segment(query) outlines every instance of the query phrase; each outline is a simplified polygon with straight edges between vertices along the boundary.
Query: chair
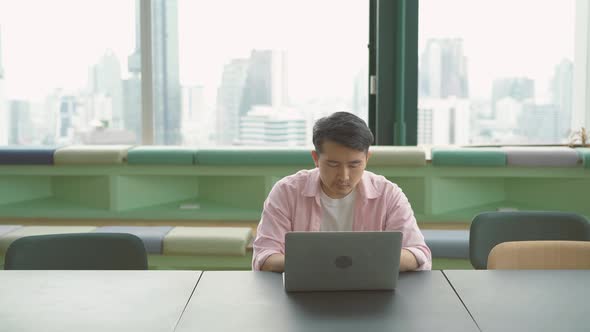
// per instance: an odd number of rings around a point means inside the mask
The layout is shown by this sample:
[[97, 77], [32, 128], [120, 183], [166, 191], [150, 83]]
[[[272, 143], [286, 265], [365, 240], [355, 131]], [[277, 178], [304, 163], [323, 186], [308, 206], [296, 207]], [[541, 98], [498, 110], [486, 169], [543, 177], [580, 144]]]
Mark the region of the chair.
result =
[[517, 241], [513, 242], [506, 242], [499, 244], [493, 248], [489, 255], [487, 266], [488, 269], [590, 269], [590, 242], [586, 241]]
[[573, 213], [545, 211], [519, 211], [517, 212], [488, 212], [477, 215], [472, 222], [470, 230], [469, 247], [471, 263], [475, 269], [486, 269], [488, 257], [491, 250], [497, 245], [504, 242], [513, 241], [554, 240], [585, 241], [590, 240], [589, 230], [590, 226], [586, 218], [580, 215]]
[[11, 270], [147, 270], [147, 255], [143, 242], [137, 236], [123, 233], [74, 233], [72, 234], [58, 234], [22, 237], [16, 240], [8, 247], [5, 257], [5, 270]]

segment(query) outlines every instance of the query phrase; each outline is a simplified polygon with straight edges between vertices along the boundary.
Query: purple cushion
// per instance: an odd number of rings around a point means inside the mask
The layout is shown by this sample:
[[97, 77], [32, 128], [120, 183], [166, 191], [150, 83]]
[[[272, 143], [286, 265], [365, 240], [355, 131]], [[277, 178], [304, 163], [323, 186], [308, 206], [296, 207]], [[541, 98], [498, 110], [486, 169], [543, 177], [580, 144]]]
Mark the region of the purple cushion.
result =
[[32, 165], [30, 164], [39, 165], [51, 165], [55, 162], [53, 157], [56, 147], [33, 147], [11, 146], [0, 147], [0, 164], [7, 165]]

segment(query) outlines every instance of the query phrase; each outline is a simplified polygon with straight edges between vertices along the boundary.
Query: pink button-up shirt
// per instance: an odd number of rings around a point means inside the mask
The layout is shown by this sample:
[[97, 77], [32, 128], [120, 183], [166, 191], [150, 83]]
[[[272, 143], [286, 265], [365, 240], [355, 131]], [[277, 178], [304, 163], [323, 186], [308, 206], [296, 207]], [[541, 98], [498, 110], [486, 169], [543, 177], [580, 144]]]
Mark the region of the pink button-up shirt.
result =
[[[267, 258], [275, 253], [285, 254], [285, 234], [290, 231], [319, 231], [322, 218], [322, 208], [320, 202], [321, 189], [319, 173], [319, 168], [311, 170], [303, 170], [282, 179], [274, 186], [265, 202], [261, 221], [258, 226], [256, 238], [253, 244], [253, 259], [252, 266], [254, 270], [260, 270]], [[399, 187], [383, 177], [365, 170], [363, 176], [357, 187], [357, 194], [354, 211], [353, 231], [401, 231], [403, 235], [402, 247], [412, 252], [416, 258], [419, 265], [419, 270], [431, 270], [431, 252], [425, 243], [423, 235], [419, 229], [410, 204], [405, 195]]]

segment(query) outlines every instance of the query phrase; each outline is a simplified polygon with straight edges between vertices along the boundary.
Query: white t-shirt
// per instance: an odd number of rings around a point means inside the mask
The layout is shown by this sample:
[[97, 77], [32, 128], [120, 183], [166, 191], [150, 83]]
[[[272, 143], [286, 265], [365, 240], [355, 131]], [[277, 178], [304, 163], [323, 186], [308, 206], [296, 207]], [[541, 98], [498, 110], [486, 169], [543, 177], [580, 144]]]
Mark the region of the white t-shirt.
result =
[[354, 216], [354, 206], [356, 194], [355, 189], [345, 197], [338, 199], [331, 198], [325, 194], [322, 189], [320, 198], [322, 209], [322, 218], [320, 227], [320, 231], [352, 231]]

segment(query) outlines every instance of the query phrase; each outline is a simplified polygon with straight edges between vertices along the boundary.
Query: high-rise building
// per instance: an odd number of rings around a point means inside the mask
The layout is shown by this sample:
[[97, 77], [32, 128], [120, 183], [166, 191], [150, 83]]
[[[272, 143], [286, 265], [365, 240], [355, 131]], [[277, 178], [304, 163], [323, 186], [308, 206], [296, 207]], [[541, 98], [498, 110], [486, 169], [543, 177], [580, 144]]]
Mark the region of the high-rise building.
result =
[[134, 133], [137, 139], [136, 144], [140, 144], [142, 135], [141, 102], [142, 104], [141, 93], [141, 79], [138, 73], [131, 73], [131, 77], [122, 81], [123, 93], [123, 104], [124, 108], [123, 115], [123, 127], [128, 130]]
[[1, 28], [0, 30], [0, 79], [1, 81], [4, 77], [4, 71], [2, 63], [2, 47]]
[[8, 115], [8, 111], [5, 99], [4, 98], [4, 71], [2, 63], [2, 56], [1, 29], [0, 31], [0, 145], [4, 145], [8, 144], [8, 121], [9, 123]]
[[572, 61], [568, 59], [563, 59], [555, 68], [554, 75], [551, 81], [551, 89], [552, 101], [559, 113], [558, 123], [557, 128], [559, 136], [563, 139], [566, 139], [572, 131], [573, 133], [581, 128], [572, 128], [573, 96], [573, 69], [574, 65]]
[[524, 102], [530, 99], [535, 99], [535, 83], [532, 79], [524, 77], [507, 77], [509, 78], [496, 79], [493, 81], [492, 94], [492, 99], [491, 101], [493, 116], [496, 116], [496, 103], [500, 100], [509, 97], [519, 102]]
[[532, 144], [555, 144], [563, 141], [564, 139], [562, 135], [560, 135], [558, 124], [559, 122], [560, 112], [554, 104], [536, 104], [532, 102], [526, 102], [523, 107], [523, 111], [519, 120], [519, 128], [522, 132], [521, 134], [529, 140], [525, 143]]
[[432, 39], [428, 40], [425, 50], [422, 54], [420, 62], [419, 81], [419, 97], [426, 97], [443, 99], [452, 96], [459, 98], [467, 98], [469, 95], [468, 84], [467, 59], [463, 53], [463, 43], [462, 39]]
[[240, 136], [239, 145], [266, 146], [305, 146], [307, 137], [306, 128], [307, 128], [304, 116], [296, 111], [284, 108], [280, 109], [276, 109], [271, 106], [261, 106], [259, 105], [252, 108], [246, 115], [241, 118], [240, 129]]
[[98, 63], [90, 68], [89, 74], [88, 91], [91, 96], [103, 96], [109, 98], [111, 103], [112, 115], [109, 120], [108, 127], [118, 129], [123, 128], [123, 83], [121, 79], [121, 72], [119, 60], [111, 51], [102, 56]]
[[198, 146], [209, 145], [215, 124], [215, 114], [205, 108], [204, 87], [199, 85], [197, 86], [182, 87], [182, 129], [183, 145]]
[[75, 128], [74, 126], [75, 118], [77, 115], [77, 101], [75, 96], [68, 95], [64, 96], [61, 96], [59, 103], [59, 110], [56, 127], [56, 137], [55, 141], [59, 144], [71, 143], [73, 140]]
[[239, 136], [240, 104], [242, 100], [242, 96], [244, 89], [244, 84], [249, 64], [248, 59], [233, 59], [230, 63], [225, 65], [223, 70], [221, 83], [217, 93], [217, 101], [216, 111], [217, 119], [216, 134], [216, 142], [220, 145], [230, 145], [237, 141]]
[[368, 80], [369, 78], [368, 73], [368, 69], [369, 68], [365, 67], [355, 75], [353, 90], [352, 107], [352, 113], [358, 116], [364, 120], [364, 121], [368, 121], [368, 88]]
[[437, 145], [460, 145], [469, 144], [470, 128], [471, 121], [470, 106], [469, 100], [452, 98], [442, 99], [430, 99], [424, 98], [419, 100], [418, 111], [418, 144]]
[[9, 135], [8, 144], [15, 145], [31, 145], [33, 141], [34, 129], [31, 120], [32, 118], [30, 112], [30, 102], [23, 100], [12, 100], [9, 104], [9, 117], [10, 121], [9, 126]]
[[[154, 122], [155, 144], [176, 145], [181, 143], [181, 133], [180, 129], [181, 117], [178, 45], [177, 9], [177, 0], [153, 0], [152, 13], [152, 36], [153, 64]], [[141, 72], [140, 31], [139, 25], [140, 17], [139, 13], [140, 3], [136, 0], [136, 48], [134, 52], [128, 59], [129, 71], [137, 77]], [[124, 91], [134, 95], [137, 90], [141, 91], [141, 86], [135, 86], [140, 79], [131, 79], [124, 83]], [[140, 103], [135, 102], [133, 96], [125, 96], [125, 105], [133, 105], [134, 109], [124, 110], [132, 114], [140, 114]], [[125, 124], [126, 128], [130, 129], [134, 127], [133, 123]], [[132, 116], [124, 115], [125, 120]]]
[[250, 55], [248, 69], [246, 79], [244, 85], [240, 107], [240, 116], [244, 116], [248, 112], [256, 105], [269, 105], [277, 108], [288, 104], [287, 75], [287, 65], [286, 56], [284, 51], [263, 50], [253, 50]]
[[240, 122], [255, 106], [270, 106], [274, 111], [279, 111], [289, 103], [287, 81], [287, 66], [286, 55], [285, 51], [267, 50], [253, 50], [248, 59], [235, 59], [225, 66], [221, 84], [218, 90], [217, 103], [217, 144], [237, 144], [240, 139]]

